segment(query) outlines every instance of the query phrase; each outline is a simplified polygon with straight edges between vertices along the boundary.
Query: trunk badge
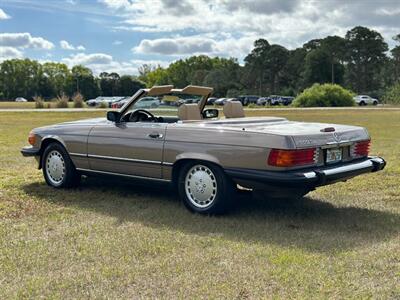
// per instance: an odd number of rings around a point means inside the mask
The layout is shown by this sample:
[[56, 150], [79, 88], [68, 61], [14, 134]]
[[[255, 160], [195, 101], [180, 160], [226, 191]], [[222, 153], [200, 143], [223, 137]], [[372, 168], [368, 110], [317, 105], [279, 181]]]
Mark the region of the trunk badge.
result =
[[333, 137], [336, 142], [340, 142], [341, 139], [339, 135], [335, 132], [333, 133]]

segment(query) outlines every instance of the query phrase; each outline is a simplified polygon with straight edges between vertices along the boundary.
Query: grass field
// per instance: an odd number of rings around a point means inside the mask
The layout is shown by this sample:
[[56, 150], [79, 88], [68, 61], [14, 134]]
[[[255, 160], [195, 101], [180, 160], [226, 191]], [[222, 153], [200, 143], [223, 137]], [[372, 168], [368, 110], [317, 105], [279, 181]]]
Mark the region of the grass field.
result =
[[88, 179], [76, 190], [57, 190], [47, 187], [32, 158], [22, 158], [18, 150], [26, 144], [27, 135], [31, 128], [62, 121], [102, 116], [105, 112], [37, 113], [0, 113], [0, 299], [19, 298], [179, 298], [225, 298], [229, 299], [276, 298], [400, 298], [400, 111], [385, 111], [377, 109], [366, 111], [272, 111], [267, 114], [298, 120], [333, 122], [366, 126], [372, 135], [372, 153], [383, 156], [389, 163], [383, 172], [358, 177], [348, 182], [318, 189], [307, 196], [303, 202], [292, 206], [246, 196], [239, 197], [237, 208], [229, 215], [218, 217], [207, 217], [191, 214], [176, 199], [176, 195], [164, 186], [146, 186], [141, 183]]
[[[35, 107], [35, 102], [22, 102], [4, 101], [0, 101], [0, 109], [34, 109]], [[45, 102], [46, 109], [48, 104], [52, 105], [51, 109], [52, 108], [55, 108], [55, 103], [50, 101], [49, 102]], [[68, 104], [69, 108], [73, 108], [73, 102], [68, 102]]]

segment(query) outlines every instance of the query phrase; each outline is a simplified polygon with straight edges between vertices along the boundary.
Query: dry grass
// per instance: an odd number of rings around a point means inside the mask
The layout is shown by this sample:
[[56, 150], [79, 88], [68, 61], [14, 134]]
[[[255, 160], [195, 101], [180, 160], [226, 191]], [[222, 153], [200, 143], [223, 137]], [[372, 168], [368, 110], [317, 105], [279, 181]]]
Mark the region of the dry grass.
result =
[[55, 190], [46, 186], [32, 159], [21, 158], [19, 150], [26, 142], [26, 136], [31, 128], [68, 120], [102, 116], [105, 112], [44, 113], [0, 113], [0, 298], [136, 298], [141, 297], [166, 298], [398, 298], [400, 294], [400, 136], [400, 111], [272, 111], [268, 115], [283, 116], [298, 120], [323, 121], [361, 125], [369, 128], [373, 141], [372, 152], [384, 156], [389, 162], [386, 171], [356, 178], [350, 181], [319, 189], [305, 198], [303, 203], [292, 206], [242, 197], [238, 201], [237, 209], [231, 214], [223, 217], [205, 217], [191, 214], [176, 200], [176, 196], [164, 186], [148, 186], [135, 182], [87, 179], [80, 188], [71, 190]]

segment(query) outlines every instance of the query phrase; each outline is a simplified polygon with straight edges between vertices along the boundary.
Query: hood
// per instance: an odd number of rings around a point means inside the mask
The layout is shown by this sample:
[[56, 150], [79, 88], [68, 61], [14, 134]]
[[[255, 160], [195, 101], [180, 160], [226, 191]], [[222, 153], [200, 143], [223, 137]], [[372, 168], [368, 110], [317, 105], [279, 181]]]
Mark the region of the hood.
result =
[[62, 126], [69, 125], [67, 126], [79, 125], [77, 126], [84, 125], [95, 125], [101, 123], [106, 123], [107, 121], [107, 119], [103, 117], [98, 117], [100, 118], [95, 118], [79, 120], [75, 121], [64, 122], [62, 123], [56, 124], [53, 126]]
[[85, 127], [90, 128], [95, 125], [97, 124], [104, 123], [108, 122], [106, 118], [92, 118], [90, 119], [86, 119], [74, 121], [70, 121], [51, 125], [41, 127], [37, 128], [34, 129], [34, 132], [48, 131], [51, 130], [64, 129], [64, 128], [73, 130], [77, 128], [83, 128]]

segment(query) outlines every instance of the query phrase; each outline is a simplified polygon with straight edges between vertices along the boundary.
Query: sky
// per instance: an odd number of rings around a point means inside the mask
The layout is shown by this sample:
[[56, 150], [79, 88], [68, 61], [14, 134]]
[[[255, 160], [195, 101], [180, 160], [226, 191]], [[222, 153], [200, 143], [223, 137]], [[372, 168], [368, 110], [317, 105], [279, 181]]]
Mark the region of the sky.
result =
[[357, 25], [366, 26], [381, 32], [391, 49], [395, 44], [391, 37], [400, 33], [400, 0], [243, 0], [99, 0], [0, 0], [0, 61], [12, 58], [28, 58], [42, 61], [54, 61], [66, 63], [70, 67], [77, 64], [81, 64], [91, 68], [96, 75], [103, 71], [124, 74], [138, 74], [137, 68], [144, 63], [165, 66], [174, 61], [193, 55], [205, 54], [211, 56], [236, 57], [240, 63], [251, 50], [256, 39], [265, 38], [272, 44], [280, 44], [290, 49], [301, 47], [307, 40], [333, 35], [344, 36], [347, 31]]

